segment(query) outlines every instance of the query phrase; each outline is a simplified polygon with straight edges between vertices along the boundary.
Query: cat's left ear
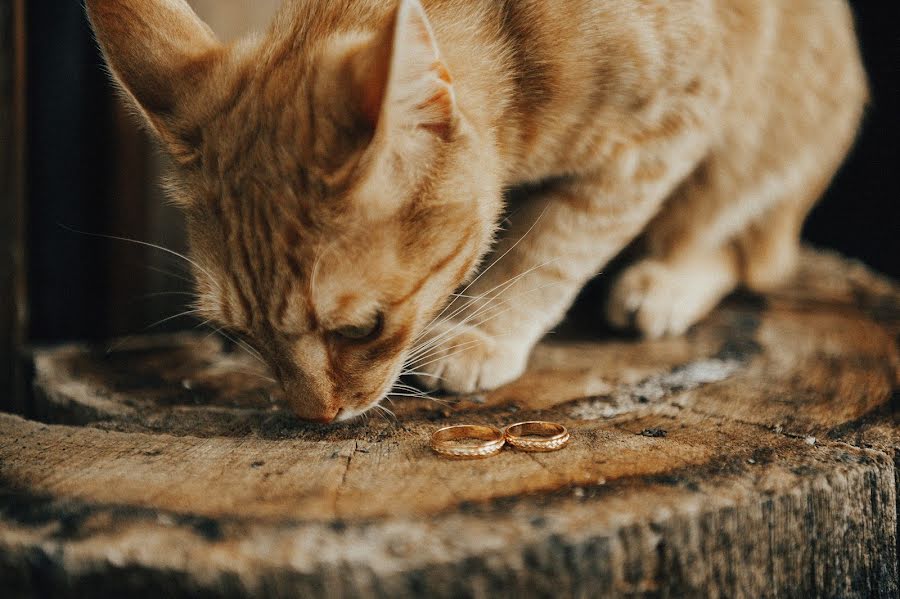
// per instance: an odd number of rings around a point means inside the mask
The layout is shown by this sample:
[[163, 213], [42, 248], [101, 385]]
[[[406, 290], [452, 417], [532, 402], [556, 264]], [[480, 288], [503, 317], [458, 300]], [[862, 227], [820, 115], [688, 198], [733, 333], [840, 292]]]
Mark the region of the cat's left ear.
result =
[[153, 131], [178, 162], [189, 163], [195, 160], [198, 114], [205, 112], [217, 92], [216, 67], [224, 61], [226, 50], [216, 39], [209, 27], [200, 20], [185, 0], [85, 0], [86, 10], [98, 41], [114, 78]]
[[388, 27], [378, 35], [372, 43], [360, 49], [352, 59], [353, 76], [359, 92], [360, 111], [373, 128], [393, 131], [397, 128], [419, 128], [446, 139], [452, 131], [458, 115], [452, 77], [441, 56], [432, 26], [419, 0], [400, 0], [398, 8]]

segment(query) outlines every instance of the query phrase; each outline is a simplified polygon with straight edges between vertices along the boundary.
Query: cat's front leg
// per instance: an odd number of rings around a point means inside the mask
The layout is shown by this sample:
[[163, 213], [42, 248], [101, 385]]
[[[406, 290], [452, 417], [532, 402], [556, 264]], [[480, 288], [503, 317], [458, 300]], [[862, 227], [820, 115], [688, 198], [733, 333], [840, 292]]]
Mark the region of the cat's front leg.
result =
[[460, 294], [426, 331], [421, 341], [410, 355], [408, 366], [425, 386], [457, 393], [468, 393], [495, 388], [513, 380], [523, 373], [532, 349], [544, 334], [560, 321], [585, 282], [637, 234], [656, 211], [663, 193], [641, 194], [641, 189], [611, 191], [604, 181], [567, 180], [542, 190], [521, 207], [514, 206], [508, 230], [476, 280]]

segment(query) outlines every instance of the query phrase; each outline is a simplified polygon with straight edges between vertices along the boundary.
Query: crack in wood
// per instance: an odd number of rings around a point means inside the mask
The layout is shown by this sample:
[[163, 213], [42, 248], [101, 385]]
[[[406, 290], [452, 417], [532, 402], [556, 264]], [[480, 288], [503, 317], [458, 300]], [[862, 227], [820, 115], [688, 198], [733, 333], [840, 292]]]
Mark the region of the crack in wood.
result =
[[336, 487], [332, 504], [332, 513], [339, 517], [340, 513], [339, 508], [340, 499], [349, 474], [354, 455], [359, 450], [359, 441], [355, 440], [353, 443], [353, 447], [348, 453], [346, 457], [346, 463], [339, 483]]

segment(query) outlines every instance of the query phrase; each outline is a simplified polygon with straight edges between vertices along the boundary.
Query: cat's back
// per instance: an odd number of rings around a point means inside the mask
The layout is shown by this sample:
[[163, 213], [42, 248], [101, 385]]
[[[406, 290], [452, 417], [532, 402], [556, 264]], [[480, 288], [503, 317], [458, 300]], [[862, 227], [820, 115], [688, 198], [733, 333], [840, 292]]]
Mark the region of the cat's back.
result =
[[514, 88], [510, 110], [511, 120], [523, 123], [510, 142], [521, 165], [517, 178], [543, 177], [571, 170], [571, 165], [555, 158], [577, 156], [579, 144], [595, 150], [612, 130], [639, 129], [675, 105], [693, 106], [699, 114], [721, 114], [721, 127], [734, 126], [751, 110], [765, 118], [773, 105], [788, 104], [777, 108], [788, 118], [809, 118], [801, 113], [813, 104], [817, 113], [846, 97], [851, 103], [865, 93], [866, 85], [849, 5], [845, 0], [604, 0], [480, 0], [462, 3], [458, 0], [426, 0], [425, 5], [446, 6], [465, 14], [461, 4], [478, 5], [478, 15], [492, 19], [492, 26], [507, 50], [504, 59]]

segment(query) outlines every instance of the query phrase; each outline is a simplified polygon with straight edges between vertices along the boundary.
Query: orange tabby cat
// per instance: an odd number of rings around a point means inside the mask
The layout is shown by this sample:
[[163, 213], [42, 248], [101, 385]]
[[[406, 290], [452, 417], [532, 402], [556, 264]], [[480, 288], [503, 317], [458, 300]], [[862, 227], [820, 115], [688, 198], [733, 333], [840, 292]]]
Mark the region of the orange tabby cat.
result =
[[[648, 253], [618, 279], [606, 310], [612, 322], [654, 336], [682, 333], [738, 285], [764, 291], [788, 277], [796, 260], [800, 224], [833, 175], [854, 139], [868, 93], [849, 9], [844, 0], [424, 0], [336, 0], [289, 0], [266, 35], [228, 46], [219, 43], [183, 0], [87, 0], [88, 12], [113, 74], [174, 159], [173, 194], [188, 218], [199, 305], [204, 315], [240, 333], [258, 348], [283, 384], [291, 407], [300, 417], [320, 421], [351, 418], [379, 403], [405, 368], [430, 386], [461, 393], [494, 388], [521, 375], [533, 345], [560, 320], [583, 284], [637, 235], [646, 234]], [[505, 189], [525, 184], [530, 192], [498, 236]]]

